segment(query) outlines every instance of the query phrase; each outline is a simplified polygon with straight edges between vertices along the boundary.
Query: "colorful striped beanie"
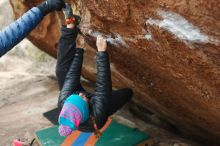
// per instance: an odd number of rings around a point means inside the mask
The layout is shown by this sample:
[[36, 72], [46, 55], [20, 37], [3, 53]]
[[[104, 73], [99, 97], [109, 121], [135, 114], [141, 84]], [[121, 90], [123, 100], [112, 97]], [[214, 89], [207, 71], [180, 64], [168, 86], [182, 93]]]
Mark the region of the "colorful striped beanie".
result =
[[89, 116], [89, 108], [87, 103], [81, 96], [73, 94], [74, 95], [69, 96], [66, 100], [64, 104], [60, 114], [59, 117], [59, 132], [61, 136], [67, 136], [71, 134], [73, 130], [77, 130], [77, 129], [79, 125], [87, 120], [88, 120]]

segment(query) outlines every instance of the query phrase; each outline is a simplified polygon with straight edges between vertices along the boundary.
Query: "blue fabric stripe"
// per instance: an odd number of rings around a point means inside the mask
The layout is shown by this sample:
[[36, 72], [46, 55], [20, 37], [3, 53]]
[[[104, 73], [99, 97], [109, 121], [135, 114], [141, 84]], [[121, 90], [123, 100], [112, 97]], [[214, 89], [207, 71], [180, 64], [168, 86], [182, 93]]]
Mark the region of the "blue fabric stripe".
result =
[[81, 133], [72, 145], [73, 146], [84, 146], [84, 145], [92, 134], [90, 131], [90, 133], [82, 132]]

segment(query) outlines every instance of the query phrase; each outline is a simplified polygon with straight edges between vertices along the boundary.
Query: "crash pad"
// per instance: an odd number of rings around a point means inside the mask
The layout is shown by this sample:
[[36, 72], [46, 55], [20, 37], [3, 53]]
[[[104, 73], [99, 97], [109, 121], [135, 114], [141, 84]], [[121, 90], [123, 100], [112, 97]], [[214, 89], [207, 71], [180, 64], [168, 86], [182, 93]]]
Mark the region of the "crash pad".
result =
[[58, 130], [58, 126], [56, 126], [38, 131], [37, 130], [36, 135], [37, 139], [41, 146], [52, 146], [50, 145], [57, 146], [104, 146], [102, 145], [108, 146], [112, 146], [112, 145], [116, 146], [120, 146], [124, 145], [129, 146], [133, 146], [143, 142], [147, 140], [151, 137], [149, 135], [136, 129], [123, 125], [111, 119], [109, 119], [105, 126], [100, 130], [104, 133], [102, 135], [98, 140], [95, 136], [94, 133], [90, 132], [85, 132], [75, 131], [69, 136], [65, 138], [60, 136], [59, 135]]
[[49, 128], [48, 128], [37, 131], [36, 130], [35, 136], [37, 140], [40, 145], [41, 146], [60, 146], [63, 142], [65, 139], [65, 137], [61, 137], [58, 132], [58, 126], [54, 126]]
[[56, 108], [54, 109], [53, 109], [44, 113], [43, 114], [44, 117], [49, 120], [52, 124], [57, 125], [58, 125], [58, 121], [60, 112], [61, 112], [61, 108]]
[[136, 129], [132, 128], [129, 127], [118, 123], [116, 121], [112, 121], [111, 123], [105, 131], [100, 139], [97, 141], [96, 146], [134, 146], [144, 141], [145, 140], [150, 138], [149, 135]]

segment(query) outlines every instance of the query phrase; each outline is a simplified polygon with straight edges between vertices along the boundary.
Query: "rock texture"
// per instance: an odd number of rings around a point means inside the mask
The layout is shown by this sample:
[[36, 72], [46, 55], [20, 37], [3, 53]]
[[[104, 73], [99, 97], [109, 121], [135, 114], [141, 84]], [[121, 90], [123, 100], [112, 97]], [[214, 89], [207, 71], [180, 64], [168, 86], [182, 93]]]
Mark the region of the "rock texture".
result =
[[[114, 87], [130, 86], [135, 92], [135, 102], [140, 105], [149, 109], [164, 118], [189, 135], [195, 136], [201, 140], [208, 141], [209, 144], [219, 142], [220, 134], [220, 48], [220, 10], [220, 5], [218, 1], [214, 0], [205, 1], [201, 0], [166, 0], [162, 1], [158, 0], [91, 0], [72, 1], [68, 0], [77, 4], [77, 9], [80, 13], [82, 17], [82, 23], [81, 27], [88, 44], [85, 59], [85, 63], [83, 71], [84, 76], [89, 79], [94, 80], [96, 76], [95, 59], [95, 51], [94, 46], [95, 38], [98, 34], [102, 34], [106, 36], [110, 45], [109, 50], [111, 57], [112, 76]], [[59, 31], [60, 23], [63, 18], [61, 14], [53, 13], [46, 17], [38, 27], [28, 38], [41, 49], [54, 56], [56, 56], [55, 44], [60, 34]], [[16, 1], [10, 0], [17, 18], [27, 10], [42, 0], [24, 1]]]

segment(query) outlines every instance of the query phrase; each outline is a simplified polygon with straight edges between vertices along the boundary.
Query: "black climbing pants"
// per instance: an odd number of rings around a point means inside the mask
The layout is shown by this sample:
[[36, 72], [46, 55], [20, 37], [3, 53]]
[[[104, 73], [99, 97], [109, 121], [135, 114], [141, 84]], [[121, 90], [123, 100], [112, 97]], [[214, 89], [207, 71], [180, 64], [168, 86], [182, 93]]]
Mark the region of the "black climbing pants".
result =
[[[60, 90], [61, 90], [64, 84], [65, 78], [69, 69], [74, 58], [74, 55], [76, 51], [76, 39], [79, 31], [77, 30], [79, 29], [69, 29], [63, 26], [61, 29], [61, 36], [58, 43], [57, 48], [58, 49], [57, 52], [58, 52], [57, 57], [56, 76], [57, 76], [59, 86]], [[109, 105], [108, 115], [112, 115], [113, 114], [125, 104], [130, 100], [133, 94], [132, 90], [129, 88], [124, 88], [114, 91], [112, 91], [112, 94], [111, 99]]]

